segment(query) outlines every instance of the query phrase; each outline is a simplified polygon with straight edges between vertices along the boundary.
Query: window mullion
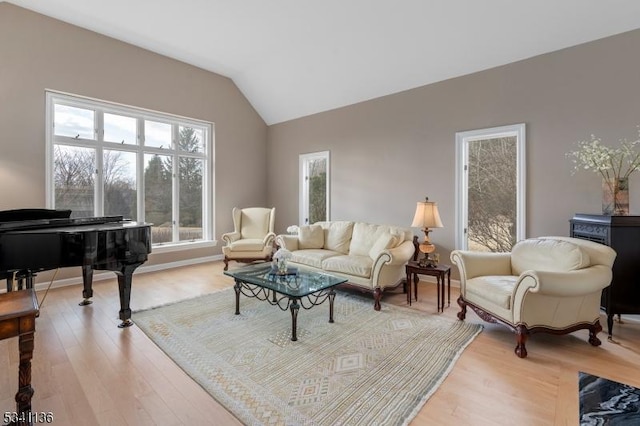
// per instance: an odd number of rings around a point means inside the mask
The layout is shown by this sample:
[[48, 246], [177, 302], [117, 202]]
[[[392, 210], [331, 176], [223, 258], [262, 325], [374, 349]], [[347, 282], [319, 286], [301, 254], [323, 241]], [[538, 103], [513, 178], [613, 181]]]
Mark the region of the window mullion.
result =
[[104, 216], [104, 198], [105, 189], [104, 156], [104, 148], [103, 144], [104, 132], [104, 115], [102, 110], [96, 109], [95, 120], [95, 135], [97, 143], [95, 154], [95, 164], [96, 168], [95, 173], [95, 179], [94, 183], [95, 187], [94, 212], [95, 216]]
[[180, 240], [179, 231], [180, 225], [179, 220], [180, 222], [180, 202], [179, 204], [180, 196], [180, 183], [179, 176], [180, 172], [179, 155], [178, 156], [179, 148], [179, 125], [173, 123], [172, 128], [172, 147], [173, 151], [172, 156], [173, 169], [172, 190], [173, 196], [172, 200], [173, 238], [173, 242], [177, 242]]
[[137, 168], [136, 166], [137, 174], [137, 217], [139, 222], [145, 222], [145, 191], [144, 168], [145, 163], [144, 156], [144, 117], [137, 117], [137, 136], [136, 140], [137, 144]]

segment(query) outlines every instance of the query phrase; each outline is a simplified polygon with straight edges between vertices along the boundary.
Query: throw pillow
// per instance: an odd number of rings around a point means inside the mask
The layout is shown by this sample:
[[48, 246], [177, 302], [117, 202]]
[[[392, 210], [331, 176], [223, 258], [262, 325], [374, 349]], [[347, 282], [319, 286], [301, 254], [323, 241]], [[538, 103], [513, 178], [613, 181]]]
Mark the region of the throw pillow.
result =
[[329, 250], [336, 251], [343, 254], [348, 254], [354, 225], [354, 222], [346, 221], [334, 221], [328, 222], [328, 226], [325, 230], [325, 248]]
[[319, 225], [308, 225], [304, 226], [300, 226], [298, 233], [298, 243], [299, 249], [322, 249], [324, 245], [324, 233], [323, 228]]
[[377, 259], [381, 252], [387, 249], [393, 248], [396, 243], [396, 238], [394, 235], [387, 233], [382, 233], [378, 238], [369, 251], [369, 255], [373, 260]]
[[529, 238], [531, 239], [522, 240], [513, 246], [511, 253], [511, 264], [514, 274], [518, 275], [527, 270], [542, 270], [556, 272], [563, 272], [581, 269], [590, 266], [590, 259], [587, 253], [574, 243], [562, 240], [539, 238]]

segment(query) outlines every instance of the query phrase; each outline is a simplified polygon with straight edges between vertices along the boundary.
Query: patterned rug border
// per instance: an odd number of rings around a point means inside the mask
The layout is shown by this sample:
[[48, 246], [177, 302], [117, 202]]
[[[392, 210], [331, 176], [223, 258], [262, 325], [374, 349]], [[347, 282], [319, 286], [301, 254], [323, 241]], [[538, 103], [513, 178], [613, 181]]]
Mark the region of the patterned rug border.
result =
[[[464, 343], [459, 346], [451, 359], [447, 360], [448, 364], [446, 368], [440, 372], [439, 378], [431, 384], [430, 388], [421, 398], [400, 424], [406, 426], [412, 421], [449, 375], [464, 351], [475, 339], [484, 328], [481, 324], [475, 324], [467, 323], [406, 307], [382, 302], [382, 312], [391, 311], [417, 316], [423, 314], [427, 317], [429, 322], [439, 323], [449, 325], [463, 324], [468, 327], [475, 329]], [[213, 390], [198, 380], [199, 373], [190, 365], [182, 365], [175, 359], [180, 357], [175, 356], [165, 348], [149, 334], [145, 327], [138, 324], [138, 328], [169, 358], [212, 397], [222, 405], [242, 423], [243, 419], [222, 400], [213, 394]], [[233, 286], [223, 289], [179, 300], [140, 309], [133, 311], [133, 315], [148, 313], [163, 308], [170, 308], [187, 303], [191, 303], [200, 299], [216, 296], [223, 297], [226, 292], [233, 298]], [[338, 296], [336, 300], [343, 298], [350, 299], [371, 305], [369, 309], [373, 310], [373, 302], [371, 298], [351, 292], [337, 290]], [[300, 321], [304, 317], [299, 317], [298, 326], [299, 339], [302, 339]], [[287, 316], [290, 322], [290, 313], [284, 312]], [[270, 306], [277, 312], [279, 311], [276, 307]], [[241, 298], [241, 313], [243, 304]], [[266, 302], [260, 300], [260, 304]], [[254, 301], [256, 299], [246, 299]], [[319, 307], [321, 310], [324, 305]]]

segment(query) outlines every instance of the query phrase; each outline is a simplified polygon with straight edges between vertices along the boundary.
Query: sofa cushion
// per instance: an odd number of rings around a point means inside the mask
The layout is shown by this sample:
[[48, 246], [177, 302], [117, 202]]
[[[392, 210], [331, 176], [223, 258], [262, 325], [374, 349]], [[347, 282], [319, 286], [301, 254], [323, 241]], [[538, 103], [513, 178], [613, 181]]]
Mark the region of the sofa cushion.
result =
[[344, 254], [348, 254], [354, 224], [353, 222], [345, 221], [336, 221], [332, 222], [325, 222], [323, 227], [325, 234], [324, 242], [325, 240], [324, 248]]
[[323, 264], [323, 261], [328, 258], [341, 255], [341, 253], [333, 251], [321, 249], [305, 249], [303, 250], [297, 250], [292, 253], [292, 257], [290, 258], [290, 262], [306, 265], [321, 269]]
[[590, 265], [590, 260], [588, 254], [577, 245], [569, 241], [550, 239], [540, 239], [534, 238], [521, 241], [514, 245], [511, 254], [511, 265], [513, 274], [518, 275], [527, 270], [540, 270], [558, 272], [563, 272], [585, 268]]
[[511, 310], [513, 292], [515, 285], [518, 280], [518, 276], [500, 275], [486, 276], [473, 278], [466, 281], [465, 285], [466, 287], [465, 292], [479, 298], [486, 300], [491, 303], [507, 310]]
[[379, 226], [372, 224], [360, 222], [356, 222], [353, 227], [353, 231], [349, 249], [349, 254], [354, 255], [368, 256], [369, 251], [378, 238], [379, 234], [378, 230]]
[[360, 277], [369, 278], [371, 274], [373, 262], [369, 256], [342, 255], [327, 258], [322, 263], [322, 269], [328, 272], [337, 272]]
[[378, 239], [375, 242], [371, 247], [368, 253], [372, 260], [377, 259], [381, 252], [387, 249], [392, 248], [396, 246], [396, 242], [398, 237], [388, 233], [384, 233], [379, 235]]
[[306, 226], [300, 226], [298, 230], [298, 245], [299, 249], [322, 249], [324, 245], [324, 231], [320, 225], [308, 225]]

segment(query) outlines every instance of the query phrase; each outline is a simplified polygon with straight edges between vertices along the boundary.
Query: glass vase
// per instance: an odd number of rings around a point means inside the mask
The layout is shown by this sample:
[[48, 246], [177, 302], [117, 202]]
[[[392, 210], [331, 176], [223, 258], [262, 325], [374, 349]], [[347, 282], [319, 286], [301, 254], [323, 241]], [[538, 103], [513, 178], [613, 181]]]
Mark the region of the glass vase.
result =
[[278, 259], [277, 263], [278, 267], [278, 274], [283, 275], [284, 275], [287, 273], [287, 269], [288, 265], [287, 259]]
[[613, 216], [622, 215], [629, 215], [629, 183], [628, 178], [613, 178], [611, 179], [603, 179], [602, 190], [603, 188], [602, 207], [602, 211], [604, 215], [609, 215]]

